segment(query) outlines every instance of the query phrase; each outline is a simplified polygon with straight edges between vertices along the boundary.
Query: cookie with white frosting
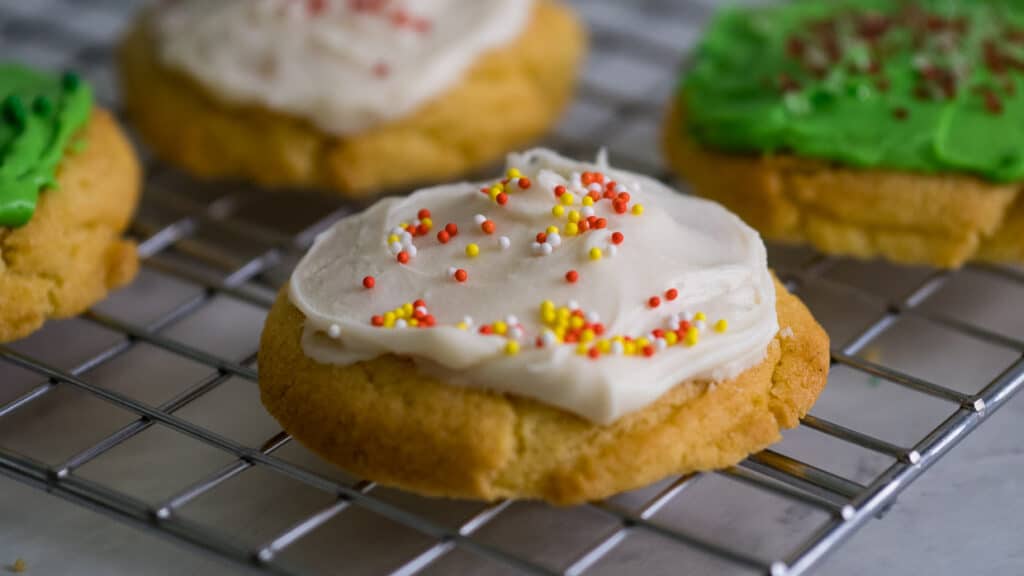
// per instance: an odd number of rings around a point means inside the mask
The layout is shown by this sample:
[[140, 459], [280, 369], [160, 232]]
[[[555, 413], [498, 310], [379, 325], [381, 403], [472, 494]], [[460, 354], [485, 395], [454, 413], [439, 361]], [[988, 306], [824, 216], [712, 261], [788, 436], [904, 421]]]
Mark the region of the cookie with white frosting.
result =
[[569, 503], [603, 497], [672, 475], [727, 466], [779, 439], [779, 429], [795, 425], [824, 387], [828, 366], [828, 338], [801, 303], [775, 281], [767, 266], [765, 248], [758, 234], [717, 204], [679, 194], [652, 179], [599, 164], [577, 163], [544, 149], [510, 155], [506, 177], [485, 183], [440, 186], [384, 201], [324, 232], [296, 269], [267, 319], [260, 350], [260, 383], [265, 406], [295, 438], [333, 462], [365, 478], [431, 495], [488, 499], [522, 497]]
[[546, 131], [569, 100], [587, 40], [573, 12], [552, 0], [501, 0], [469, 3], [456, 0], [180, 0], [162, 3], [143, 14], [124, 40], [119, 58], [125, 105], [145, 141], [165, 159], [200, 177], [248, 179], [269, 186], [327, 187], [352, 197], [413, 183], [453, 178], [493, 161]]

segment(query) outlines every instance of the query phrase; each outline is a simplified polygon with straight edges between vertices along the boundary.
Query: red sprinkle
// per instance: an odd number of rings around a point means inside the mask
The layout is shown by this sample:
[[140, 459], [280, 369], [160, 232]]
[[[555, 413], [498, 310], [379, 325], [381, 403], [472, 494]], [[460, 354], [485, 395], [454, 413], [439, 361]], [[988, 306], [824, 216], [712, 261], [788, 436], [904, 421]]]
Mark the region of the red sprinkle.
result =
[[416, 227], [415, 234], [417, 236], [423, 236], [427, 234], [429, 230], [427, 228], [424, 224], [420, 224]]
[[506, 193], [502, 192], [497, 195], [495, 199], [496, 201], [499, 205], [503, 205], [507, 204], [508, 200], [508, 197]]
[[564, 195], [566, 193], [566, 189], [564, 185], [559, 185], [554, 188], [554, 193], [556, 197], [560, 197]]
[[495, 223], [490, 220], [485, 220], [481, 225], [482, 231], [487, 234], [493, 234], [496, 228]]
[[611, 237], [613, 244], [619, 245], [620, 244], [624, 241], [624, 235], [620, 232], [614, 232]]
[[424, 307], [425, 309], [426, 305], [425, 301], [421, 299], [416, 299], [413, 304], [414, 308]]
[[536, 236], [536, 242], [541, 243], [545, 243], [547, 239], [547, 234], [543, 232], [539, 232]]
[[645, 357], [652, 357], [655, 351], [654, 347], [651, 345], [646, 345], [648, 346], [644, 346], [642, 350]]
[[678, 290], [674, 288], [670, 288], [672, 289], [667, 290], [665, 294], [665, 298], [670, 301], [671, 301], [675, 300], [678, 296]]
[[619, 214], [623, 214], [628, 210], [628, 206], [627, 202], [620, 200], [622, 199], [618, 199], [613, 202], [613, 207], [615, 212]]
[[371, 324], [378, 327], [383, 326], [384, 322], [384, 320], [382, 316], [378, 315], [374, 315], [371, 319]]
[[575, 270], [569, 270], [565, 276], [566, 280], [570, 283], [576, 283], [579, 278], [579, 273]]
[[599, 192], [595, 191], [591, 191], [586, 195], [589, 197], [593, 200], [596, 201], [600, 199], [601, 198], [601, 194]]
[[489, 325], [483, 325], [479, 330], [480, 334], [488, 335], [493, 333], [493, 328]]
[[585, 232], [589, 230], [591, 226], [590, 222], [586, 220], [581, 220], [578, 224], [578, 229], [580, 233]]
[[445, 225], [445, 230], [452, 238], [458, 235], [458, 226], [454, 223], [449, 223]]
[[402, 264], [406, 264], [410, 261], [410, 256], [407, 252], [403, 250], [398, 253], [397, 257], [397, 261]]
[[618, 194], [617, 199], [621, 200], [624, 202], [630, 202], [631, 198], [630, 194], [627, 192], [622, 192]]
[[520, 188], [525, 190], [530, 188], [532, 184], [530, 180], [529, 179], [525, 177], [521, 177], [518, 182], [518, 184]]
[[367, 289], [372, 289], [375, 285], [375, 278], [372, 276], [365, 276], [362, 281], [363, 286]]
[[413, 316], [417, 321], [423, 320], [426, 316], [426, 312], [422, 310], [418, 309], [417, 309], [413, 311]]
[[592, 359], [598, 359], [600, 356], [600, 351], [595, 347], [593, 347], [588, 350], [587, 355]]
[[604, 229], [607, 225], [607, 220], [604, 218], [597, 218], [595, 222], [594, 227], [598, 229]]
[[429, 326], [433, 326], [436, 324], [436, 320], [434, 316], [429, 314], [423, 318], [424, 325]]
[[462, 283], [466, 282], [468, 278], [468, 274], [466, 270], [462, 269], [457, 269], [454, 274], [454, 278], [459, 282]]
[[450, 241], [450, 234], [446, 230], [442, 230], [437, 233], [437, 238], [440, 243], [445, 244]]
[[420, 209], [417, 215], [418, 219], [422, 220], [431, 217], [431, 213], [429, 209]]
[[652, 335], [656, 338], [663, 338], [664, 336], [664, 330], [660, 329], [656, 329], [652, 331]]
[[661, 302], [660, 298], [656, 296], [652, 296], [648, 301], [649, 306], [652, 308], [656, 308], [660, 306]]
[[596, 323], [591, 326], [591, 329], [594, 331], [595, 335], [599, 336], [603, 334], [605, 332], [605, 328], [603, 324], [601, 323]]

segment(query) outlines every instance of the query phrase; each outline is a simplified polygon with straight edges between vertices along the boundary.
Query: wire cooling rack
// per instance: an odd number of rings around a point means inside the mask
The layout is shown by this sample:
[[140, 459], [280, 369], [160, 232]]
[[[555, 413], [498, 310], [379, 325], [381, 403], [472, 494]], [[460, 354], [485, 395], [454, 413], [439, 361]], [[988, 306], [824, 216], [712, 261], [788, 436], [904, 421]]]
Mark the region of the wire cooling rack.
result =
[[[278, 428], [258, 404], [256, 353], [259, 328], [275, 292], [317, 232], [360, 207], [311, 194], [276, 195], [236, 185], [199, 184], [148, 158], [144, 201], [133, 228], [145, 262], [139, 280], [77, 319], [54, 322], [25, 341], [0, 346], [0, 473], [254, 572], [277, 574], [414, 574], [461, 573], [614, 574], [627, 570], [655, 574], [804, 574], [871, 517], [881, 515], [898, 494], [1013, 395], [1024, 381], [1024, 273], [1016, 267], [973, 266], [954, 273], [847, 261], [796, 248], [771, 247], [771, 261], [783, 280], [806, 301], [833, 337], [831, 384], [809, 416], [777, 446], [721, 472], [671, 478], [641, 490], [576, 508], [558, 509], [531, 502], [469, 503], [423, 499], [353, 478], [320, 462]], [[615, 164], [669, 178], [658, 156], [656, 130], [681, 60], [715, 2], [623, 2], [594, 0], [576, 3], [592, 27], [592, 55], [574, 105], [547, 144], [569, 154], [587, 158], [606, 144]], [[0, 54], [44, 68], [77, 68], [95, 84], [101, 102], [118, 111], [111, 46], [138, 1], [0, 0]]]

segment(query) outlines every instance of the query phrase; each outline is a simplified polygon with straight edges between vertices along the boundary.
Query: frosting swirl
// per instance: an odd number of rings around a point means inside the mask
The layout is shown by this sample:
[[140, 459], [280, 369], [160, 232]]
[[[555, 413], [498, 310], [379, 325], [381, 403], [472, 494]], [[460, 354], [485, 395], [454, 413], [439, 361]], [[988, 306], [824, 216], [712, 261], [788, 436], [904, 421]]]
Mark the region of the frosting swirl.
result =
[[463, 183], [424, 189], [406, 198], [386, 198], [359, 215], [340, 221], [320, 237], [293, 273], [289, 287], [290, 300], [306, 317], [302, 349], [320, 363], [348, 364], [390, 353], [411, 357], [420, 369], [455, 385], [474, 386], [533, 398], [602, 424], [650, 404], [675, 385], [690, 379], [725, 380], [760, 362], [777, 330], [774, 284], [766, 264], [766, 250], [758, 234], [717, 204], [676, 193], [653, 179], [598, 164], [576, 163], [544, 149], [509, 155], [509, 176], [502, 181], [480, 184]]
[[408, 114], [455, 83], [484, 52], [510, 42], [526, 27], [533, 0], [489, 0], [481, 3], [455, 0], [178, 0], [161, 4], [151, 17], [159, 54], [164, 63], [191, 76], [215, 94], [231, 102], [259, 105], [303, 118], [326, 132], [340, 135], [355, 133]]

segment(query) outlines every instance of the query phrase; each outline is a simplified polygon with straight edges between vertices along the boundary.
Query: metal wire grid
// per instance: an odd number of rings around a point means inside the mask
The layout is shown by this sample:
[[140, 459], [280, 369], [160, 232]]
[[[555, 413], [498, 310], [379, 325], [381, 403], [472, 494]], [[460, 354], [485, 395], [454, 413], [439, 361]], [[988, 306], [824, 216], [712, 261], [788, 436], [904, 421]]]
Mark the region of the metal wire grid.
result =
[[[820, 512], [827, 518], [811, 535], [780, 557], [765, 558], [706, 535], [692, 525], [684, 529], [658, 521], [656, 515], [705, 475], [681, 477], [660, 486], [634, 507], [612, 500], [585, 507], [613, 521], [614, 526], [556, 568], [474, 536], [510, 508], [509, 501], [481, 507], [452, 528], [375, 495], [376, 485], [366, 481], [345, 482], [316, 473], [274, 455], [292, 440], [282, 431], [254, 448], [179, 416], [178, 411], [234, 379], [256, 382], [256, 349], [234, 358], [212, 353], [197, 344], [167, 336], [167, 329], [187, 319], [216, 298], [228, 298], [266, 309], [290, 268], [320, 230], [359, 207], [313, 198], [310, 213], [328, 214], [286, 231], [270, 222], [245, 218], [251, 202], [265, 202], [274, 214], [286, 205], [271, 195], [237, 186], [210, 186], [189, 182], [160, 164], [148, 162], [147, 198], [134, 227], [146, 268], [201, 290], [147, 322], [130, 322], [96, 308], [83, 316], [85, 321], [121, 336], [113, 344], [71, 368], [61, 368], [43, 353], [21, 350], [17, 344], [0, 346], [0, 369], [6, 363], [37, 374], [45, 381], [0, 407], [0, 422], [60, 388], [73, 388], [134, 414], [133, 421], [55, 465], [40, 457], [9, 449], [0, 435], [0, 472], [71, 501], [257, 571], [275, 574], [298, 573], [277, 561], [280, 554], [333, 519], [345, 520], [348, 510], [364, 509], [426, 536], [432, 542], [388, 571], [397, 576], [423, 572], [457, 550], [468, 551], [501, 566], [528, 573], [573, 575], [587, 573], [637, 531], [659, 535], [667, 545], [689, 547], [723, 560], [728, 569], [776, 575], [805, 573], [871, 517], [882, 513], [908, 485], [1024, 386], [1024, 339], [924, 305], [929, 299], [961, 274], [982, 274], [1024, 289], [1024, 273], [1014, 268], [978, 266], [963, 272], [929, 272], [905, 298], [882, 297], [859, 282], [845, 282], [829, 276], [843, 261], [815, 254], [792, 266], [775, 262], [786, 285], [799, 294], [808, 284], [823, 284], [855, 300], [872, 302], [884, 311], [870, 324], [832, 347], [832, 363], [952, 404], [954, 412], [917, 441], [904, 446], [821, 417], [807, 416], [802, 427], [893, 459], [890, 465], [865, 484], [771, 449], [753, 456], [734, 468], [715, 473]], [[713, 1], [679, 3], [667, 1], [630, 4], [579, 2], [593, 25], [593, 60], [606, 63], [587, 75], [572, 114], [584, 116], [572, 130], [565, 124], [550, 145], [580, 157], [591, 156], [598, 145], [608, 143], [616, 161], [668, 179], [649, 140], [683, 48], [693, 40]], [[0, 39], [31, 52], [24, 61], [81, 69], [98, 83], [101, 100], [117, 108], [109, 82], [112, 33], [125, 16], [124, 4], [112, 1], [84, 3], [56, 0], [34, 4], [0, 0]], [[181, 516], [180, 509], [253, 467], [268, 470], [332, 495], [331, 503], [301, 518], [256, 547], [243, 546], [229, 536]], [[154, 505], [77, 474], [77, 470], [157, 424], [231, 456], [234, 461]], [[967, 393], [871, 360], [862, 352], [904, 318], [915, 318], [1012, 352], [1014, 359], [990, 382], [966, 382]], [[92, 380], [89, 373], [142, 344], [211, 368], [212, 373], [161, 404], [151, 405]], [[47, 14], [82, 14], [82, 19], [55, 20]], [[642, 83], [643, 70], [657, 71], [656, 82]], [[620, 70], [631, 82], [620, 82], [613, 71]], [[171, 192], [162, 181], [177, 181]]]

